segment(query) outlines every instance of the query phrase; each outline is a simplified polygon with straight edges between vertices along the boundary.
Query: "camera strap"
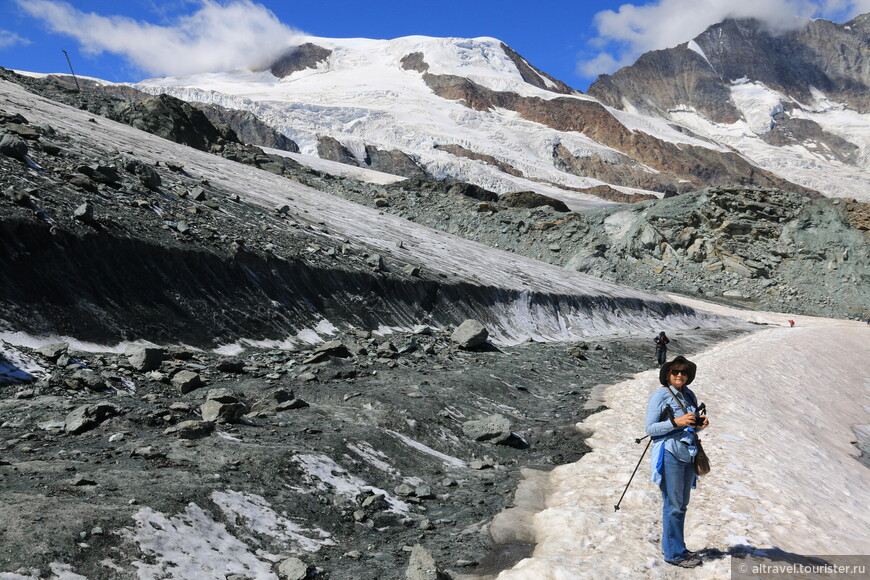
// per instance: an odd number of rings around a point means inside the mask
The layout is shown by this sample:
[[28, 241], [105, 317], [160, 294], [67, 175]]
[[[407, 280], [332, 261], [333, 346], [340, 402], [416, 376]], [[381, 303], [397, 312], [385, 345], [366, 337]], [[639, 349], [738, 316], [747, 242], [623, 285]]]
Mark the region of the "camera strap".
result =
[[670, 386], [665, 386], [665, 387], [677, 402], [684, 413], [688, 413], [688, 412], [682, 401], [681, 401], [671, 389]]
[[[671, 389], [669, 385], [664, 386], [669, 392], [677, 402], [682, 410], [686, 415], [688, 412], [682, 401], [681, 401]], [[700, 439], [696, 430], [694, 433], [696, 443], [697, 442], [700, 442]], [[698, 407], [696, 402], [696, 414]]]

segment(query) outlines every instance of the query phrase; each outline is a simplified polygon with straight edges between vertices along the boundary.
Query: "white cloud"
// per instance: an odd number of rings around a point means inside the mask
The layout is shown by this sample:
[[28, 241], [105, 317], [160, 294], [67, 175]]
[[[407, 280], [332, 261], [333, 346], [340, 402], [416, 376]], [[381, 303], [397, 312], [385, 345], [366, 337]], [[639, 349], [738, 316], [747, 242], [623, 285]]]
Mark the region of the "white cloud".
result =
[[14, 46], [23, 45], [25, 46], [31, 44], [29, 40], [18, 35], [10, 31], [0, 29], [0, 49], [9, 48]]
[[598, 36], [589, 43], [599, 51], [595, 56], [578, 62], [578, 73], [588, 77], [603, 73], [611, 73], [623, 66], [631, 64], [638, 56], [647, 51], [672, 47], [692, 39], [712, 25], [729, 18], [754, 18], [764, 22], [773, 32], [781, 32], [799, 27], [813, 17], [819, 16], [844, 20], [870, 10], [870, 0], [659, 0], [644, 5], [624, 4], [616, 12], [609, 10], [599, 12], [595, 17], [595, 26]]
[[54, 32], [73, 37], [79, 42], [83, 51], [95, 54], [108, 52], [120, 55], [144, 72], [155, 75], [180, 75], [228, 70], [240, 67], [251, 67], [264, 65], [280, 51], [290, 45], [300, 33], [281, 23], [273, 13], [263, 6], [247, 0], [237, 0], [224, 5], [211, 0], [202, 0], [196, 12], [179, 18], [172, 26], [160, 26], [120, 16], [106, 16], [82, 12], [67, 3], [48, 0], [15, 0], [28, 14], [41, 20]]

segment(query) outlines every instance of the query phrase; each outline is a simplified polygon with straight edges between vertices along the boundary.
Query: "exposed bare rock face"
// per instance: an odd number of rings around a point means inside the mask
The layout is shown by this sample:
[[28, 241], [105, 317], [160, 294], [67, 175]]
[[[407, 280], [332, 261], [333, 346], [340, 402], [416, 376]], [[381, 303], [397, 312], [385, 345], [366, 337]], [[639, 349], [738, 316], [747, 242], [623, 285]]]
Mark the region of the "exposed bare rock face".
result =
[[333, 137], [327, 136], [321, 136], [318, 140], [318, 156], [324, 159], [361, 167], [414, 179], [429, 177], [426, 171], [413, 159], [405, 153], [397, 149], [386, 151], [371, 145], [365, 145], [363, 158], [359, 159], [346, 147]]
[[359, 166], [359, 162], [353, 154], [335, 138], [328, 136], [322, 136], [318, 138], [317, 154], [320, 158], [350, 165]]
[[762, 83], [799, 102], [808, 103], [814, 100], [813, 87], [834, 101], [844, 103], [859, 112], [870, 111], [870, 61], [866, 58], [870, 33], [870, 15], [864, 14], [844, 25], [816, 19], [799, 30], [778, 34], [770, 33], [759, 21], [730, 19], [711, 27], [693, 40], [704, 55], [690, 49], [687, 43], [671, 49], [650, 52], [640, 57], [635, 64], [612, 75], [604, 75], [589, 87], [588, 94], [613, 107], [622, 108], [626, 102], [643, 111], [664, 114], [677, 107], [692, 107], [713, 122], [731, 123], [741, 118], [728, 93], [731, 82], [744, 78]]
[[305, 43], [301, 45], [293, 48], [284, 54], [269, 66], [270, 73], [279, 78], [284, 78], [295, 72], [311, 68], [316, 68], [317, 64], [328, 59], [333, 51], [311, 43]]
[[263, 122], [252, 113], [248, 111], [242, 111], [230, 109], [210, 104], [201, 103], [193, 105], [203, 112], [214, 125], [225, 125], [231, 128], [242, 142], [253, 145], [283, 150], [296, 153], [300, 151], [298, 145], [291, 139], [279, 133]]
[[429, 67], [428, 63], [425, 62], [423, 52], [414, 52], [403, 57], [400, 62], [403, 69], [408, 70], [412, 70], [423, 73], [428, 71]]
[[219, 128], [210, 123], [203, 112], [182, 101], [166, 95], [158, 95], [130, 105], [118, 115], [118, 119], [134, 127], [160, 136], [164, 138], [202, 150], [208, 150], [211, 143], [221, 140], [238, 141], [237, 137], [227, 127]]
[[687, 48], [685, 44], [672, 49], [652, 51], [641, 55], [633, 66], [623, 68], [612, 75], [601, 75], [588, 89], [587, 94], [614, 108], [623, 109], [626, 102], [641, 111], [648, 114], [671, 110], [689, 105], [694, 107], [707, 118], [722, 123], [732, 123], [740, 119], [740, 113], [731, 101], [729, 89], [723, 83], [722, 79], [698, 53]]
[[858, 146], [838, 136], [826, 131], [817, 123], [809, 119], [791, 117], [786, 111], [774, 117], [776, 123], [772, 129], [760, 136], [765, 142], [778, 146], [783, 146], [808, 142], [823, 145], [817, 149], [817, 154], [847, 164], [852, 164], [856, 162], [859, 150]]
[[569, 212], [570, 210], [565, 203], [560, 201], [538, 193], [530, 191], [522, 191], [520, 192], [514, 192], [503, 194], [499, 199], [500, 204], [510, 207], [531, 209], [544, 206], [550, 207], [556, 211], [561, 212]]
[[366, 153], [365, 161], [368, 168], [390, 174], [411, 178], [424, 178], [428, 176], [427, 172], [411, 157], [407, 154], [397, 149], [386, 151], [370, 145], [366, 145], [365, 149]]
[[[646, 200], [655, 199], [655, 196], [648, 194], [633, 193], [627, 194], [617, 190], [607, 185], [599, 185], [582, 191], [610, 201], [621, 203], [634, 203]], [[666, 190], [665, 196], [666, 198], [668, 193]]]

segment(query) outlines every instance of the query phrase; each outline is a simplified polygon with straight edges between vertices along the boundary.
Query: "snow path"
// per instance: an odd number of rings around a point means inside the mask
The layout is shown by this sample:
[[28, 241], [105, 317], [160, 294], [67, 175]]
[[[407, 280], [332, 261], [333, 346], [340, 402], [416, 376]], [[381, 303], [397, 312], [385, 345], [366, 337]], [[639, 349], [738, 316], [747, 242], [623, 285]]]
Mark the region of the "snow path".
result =
[[[870, 326], [858, 322], [745, 312], [746, 318], [762, 317], [779, 325], [714, 347], [692, 358], [699, 366], [692, 388], [708, 407], [711, 424], [703, 440], [713, 468], [693, 492], [686, 523], [686, 545], [693, 550], [717, 548], [723, 552], [773, 548], [801, 555], [870, 554], [870, 472], [857, 459], [852, 426], [870, 422]], [[577, 580], [585, 578], [730, 578], [730, 556], [708, 560], [702, 568], [687, 572], [663, 563], [660, 550], [661, 518], [660, 490], [649, 480], [649, 455], [645, 457], [618, 513], [613, 509], [644, 447], [633, 442], [643, 434], [643, 418], [649, 394], [658, 386], [658, 371], [648, 371], [606, 389], [603, 396], [609, 409], [587, 419], [578, 427], [595, 432], [587, 441], [594, 450], [575, 463], [552, 470], [547, 508], [533, 518], [537, 544], [534, 555], [499, 575], [498, 580]], [[787, 326], [788, 317], [799, 320], [795, 329]]]

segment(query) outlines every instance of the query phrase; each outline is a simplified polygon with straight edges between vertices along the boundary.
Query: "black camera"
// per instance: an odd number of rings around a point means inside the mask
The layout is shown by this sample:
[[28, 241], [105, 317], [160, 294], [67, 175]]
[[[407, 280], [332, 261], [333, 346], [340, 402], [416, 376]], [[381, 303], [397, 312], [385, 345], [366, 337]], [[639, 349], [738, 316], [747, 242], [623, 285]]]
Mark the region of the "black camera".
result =
[[706, 408], [705, 404], [701, 403], [694, 413], [695, 417], [694, 427], [699, 427], [703, 426], [705, 420]]

